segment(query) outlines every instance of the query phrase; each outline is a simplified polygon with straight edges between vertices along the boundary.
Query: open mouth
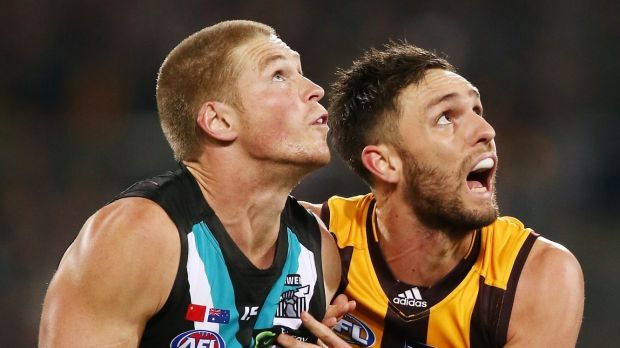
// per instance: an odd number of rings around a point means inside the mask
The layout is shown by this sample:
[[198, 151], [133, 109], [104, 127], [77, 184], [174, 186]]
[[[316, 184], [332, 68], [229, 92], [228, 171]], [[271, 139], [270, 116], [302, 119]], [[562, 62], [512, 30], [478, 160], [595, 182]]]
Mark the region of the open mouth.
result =
[[325, 125], [327, 124], [327, 120], [328, 118], [327, 114], [323, 114], [325, 115], [322, 115], [318, 118], [311, 124], [315, 125]]
[[492, 157], [488, 157], [478, 162], [466, 177], [467, 185], [471, 192], [481, 193], [488, 192], [492, 190], [492, 175], [494, 171], [495, 167], [495, 161]]

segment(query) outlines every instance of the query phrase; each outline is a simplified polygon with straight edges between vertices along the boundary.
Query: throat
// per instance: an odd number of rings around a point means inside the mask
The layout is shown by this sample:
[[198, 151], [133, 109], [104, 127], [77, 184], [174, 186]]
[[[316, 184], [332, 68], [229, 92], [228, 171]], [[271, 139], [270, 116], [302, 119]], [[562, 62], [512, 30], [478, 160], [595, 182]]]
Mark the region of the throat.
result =
[[469, 253], [473, 239], [473, 233], [455, 243], [439, 243], [427, 240], [416, 245], [412, 243], [399, 243], [396, 245], [385, 245], [385, 243], [380, 243], [380, 247], [386, 261], [388, 267], [397, 280], [408, 284], [420, 286], [431, 287], [435, 285], [455, 268]]
[[254, 234], [253, 231], [242, 233], [234, 229], [228, 230], [228, 232], [231, 239], [238, 249], [241, 254], [247, 259], [250, 264], [259, 269], [267, 269], [272, 265], [275, 257], [277, 247], [278, 233], [273, 233], [261, 235]]

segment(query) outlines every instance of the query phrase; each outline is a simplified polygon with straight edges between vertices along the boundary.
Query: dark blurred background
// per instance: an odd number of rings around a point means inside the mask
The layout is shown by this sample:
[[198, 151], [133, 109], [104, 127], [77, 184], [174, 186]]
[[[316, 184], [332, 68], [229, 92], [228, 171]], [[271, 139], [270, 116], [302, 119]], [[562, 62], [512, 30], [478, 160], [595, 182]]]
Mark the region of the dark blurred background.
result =
[[[617, 320], [620, 302], [612, 292], [620, 288], [619, 221], [620, 167], [616, 161], [620, 158], [620, 2], [579, 0], [509, 1], [476, 0], [464, 1], [179, 1], [155, 0], [147, 1], [7, 0], [0, 2], [0, 342], [8, 347], [33, 347], [36, 343], [43, 294], [63, 253], [90, 214], [136, 180], [176, 167], [159, 127], [154, 98], [156, 72], [164, 57], [181, 39], [203, 27], [225, 19], [253, 19], [272, 25], [289, 45], [301, 53], [305, 74], [328, 90], [336, 67], [347, 67], [365, 48], [381, 46], [390, 39], [404, 39], [446, 55], [461, 73], [481, 89], [486, 116], [496, 129], [499, 155], [498, 194], [502, 214], [516, 216], [539, 233], [568, 247], [580, 259], [586, 278], [586, 310], [578, 347], [615, 347], [620, 339]], [[331, 165], [309, 176], [294, 192], [298, 198], [322, 202], [331, 194], [348, 195], [367, 192], [365, 187], [336, 157]]]

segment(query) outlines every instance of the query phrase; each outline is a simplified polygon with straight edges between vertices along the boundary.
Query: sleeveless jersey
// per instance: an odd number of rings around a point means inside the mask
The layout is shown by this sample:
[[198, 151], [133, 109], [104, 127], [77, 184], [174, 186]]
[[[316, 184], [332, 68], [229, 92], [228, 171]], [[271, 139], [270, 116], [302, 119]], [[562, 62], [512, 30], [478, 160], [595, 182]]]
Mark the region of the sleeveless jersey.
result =
[[354, 312], [346, 315], [334, 329], [341, 337], [354, 346], [371, 347], [501, 347], [505, 344], [510, 316], [519, 276], [528, 254], [538, 235], [514, 218], [500, 217], [490, 225], [475, 232], [474, 241], [467, 256], [445, 277], [437, 284], [430, 288], [398, 281], [392, 274], [382, 255], [375, 230], [374, 196], [370, 194], [350, 198], [332, 197], [323, 205], [322, 218], [335, 236], [341, 256], [343, 277], [341, 288], [350, 298], [356, 300], [357, 306]]
[[294, 198], [289, 197], [281, 216], [281, 225], [272, 266], [264, 270], [257, 269], [238, 248], [206, 201], [197, 183], [183, 164], [179, 170], [136, 183], [114, 199], [129, 197], [142, 197], [152, 200], [163, 208], [177, 227], [181, 245], [181, 256], [175, 281], [168, 299], [160, 311], [147, 322], [141, 341], [140, 347], [206, 347], [213, 348], [236, 347], [269, 347], [278, 333], [286, 332], [302, 340], [315, 342], [316, 338], [301, 326], [300, 312], [307, 311], [317, 318], [323, 318], [326, 307], [321, 258], [321, 235], [316, 219], [297, 203]]

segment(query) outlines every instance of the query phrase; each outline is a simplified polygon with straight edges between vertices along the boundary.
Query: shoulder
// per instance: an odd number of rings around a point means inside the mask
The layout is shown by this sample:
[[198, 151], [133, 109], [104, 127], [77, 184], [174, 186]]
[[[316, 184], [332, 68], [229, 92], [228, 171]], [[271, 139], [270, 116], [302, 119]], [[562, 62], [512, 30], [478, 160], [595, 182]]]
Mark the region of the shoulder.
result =
[[367, 206], [374, 197], [371, 193], [365, 195], [361, 195], [350, 197], [332, 196], [322, 203], [312, 203], [304, 201], [299, 201], [299, 204], [309, 211], [321, 217], [327, 212], [333, 210], [339, 212], [345, 210], [349, 211], [357, 209], [362, 209]]
[[[88, 219], [76, 240], [80, 247], [86, 248], [97, 254], [100, 247], [115, 246], [132, 249], [141, 245], [142, 250], [167, 248], [172, 240], [178, 239], [178, 235], [169, 232], [176, 229], [166, 212], [157, 203], [145, 198], [131, 197], [117, 200], [105, 206]], [[134, 250], [139, 254], [144, 251]]]
[[330, 230], [335, 236], [339, 247], [351, 246], [356, 245], [363, 248], [366, 243], [364, 231], [372, 226], [374, 195], [370, 194], [363, 195], [345, 198], [336, 196], [330, 198], [324, 207], [323, 218]]
[[317, 221], [316, 216], [301, 203], [295, 197], [289, 196], [286, 203], [282, 216], [283, 222], [297, 232], [306, 231], [302, 233], [296, 233], [303, 239], [309, 235], [314, 236], [319, 236], [313, 232], [317, 232]]
[[310, 212], [316, 214], [314, 215], [320, 216], [323, 205], [323, 204], [310, 203], [310, 202], [303, 201], [299, 201], [298, 203]]
[[517, 235], [527, 234], [534, 231], [531, 229], [526, 227], [521, 221], [516, 218], [509, 216], [500, 216], [490, 225], [485, 228], [491, 230], [497, 235], [495, 236], [513, 237]]
[[89, 218], [75, 240], [67, 250], [48, 288], [43, 307], [40, 329], [40, 339], [53, 345], [63, 346], [75, 339], [74, 332], [80, 332], [92, 342], [103, 345], [122, 342], [132, 345], [140, 339], [135, 333], [141, 331], [149, 318], [159, 311], [167, 299], [175, 279], [180, 257], [180, 238], [175, 226], [161, 207], [149, 200], [142, 198], [123, 198], [105, 206]]
[[526, 343], [532, 345], [551, 344], [555, 343], [561, 346], [569, 346], [575, 344], [581, 323], [583, 313], [584, 297], [584, 282], [581, 267], [577, 259], [568, 249], [561, 245], [544, 238], [539, 237], [535, 242], [528, 256], [518, 282], [508, 334], [509, 342]]
[[[482, 229], [482, 236], [484, 245], [485, 261], [482, 269], [494, 269], [500, 283], [506, 283], [510, 274], [502, 271], [503, 270], [512, 268], [514, 263], [522, 265], [529, 256], [532, 247], [539, 236], [531, 229], [526, 227], [518, 220], [511, 217], [503, 216], [496, 219], [491, 225], [487, 226]], [[521, 265], [516, 267], [521, 270]]]
[[549, 283], [553, 281], [556, 285], [577, 285], [582, 283], [583, 277], [581, 267], [576, 257], [564, 246], [542, 237], [539, 237], [534, 244], [524, 267], [524, 276], [530, 278], [535, 281], [545, 281]]
[[370, 202], [374, 201], [374, 195], [371, 193], [367, 193], [367, 194], [348, 197], [343, 197], [335, 195], [329, 198], [326, 203], [332, 206], [338, 206], [355, 207], [359, 208], [365, 206], [367, 206]]
[[374, 195], [369, 193], [369, 194], [350, 197], [344, 197], [334, 196], [329, 199], [326, 203], [332, 217], [340, 219], [340, 218], [347, 219], [355, 219], [361, 215], [366, 213], [369, 207], [374, 201]]
[[146, 311], [156, 312], [162, 297], [166, 297], [176, 275], [177, 264], [169, 261], [174, 260], [178, 262], [180, 255], [180, 240], [175, 226], [163, 209], [154, 202], [143, 198], [123, 198], [105, 206], [89, 218], [73, 243], [64, 255], [55, 278], [64, 279], [64, 284], [70, 289], [76, 281], [85, 292], [94, 298], [106, 295], [100, 292], [114, 291], [120, 296], [133, 297], [143, 292], [144, 287], [150, 287], [149, 295], [153, 297]]
[[581, 267], [576, 257], [564, 246], [543, 237], [538, 237], [534, 243], [525, 263], [521, 277], [520, 282], [526, 286], [539, 286], [545, 284], [544, 288], [538, 290], [537, 292], [544, 291], [555, 288], [569, 286], [566, 290], [570, 292], [572, 288], [579, 288], [583, 281], [583, 277]]

